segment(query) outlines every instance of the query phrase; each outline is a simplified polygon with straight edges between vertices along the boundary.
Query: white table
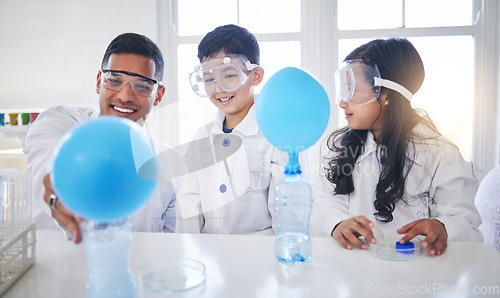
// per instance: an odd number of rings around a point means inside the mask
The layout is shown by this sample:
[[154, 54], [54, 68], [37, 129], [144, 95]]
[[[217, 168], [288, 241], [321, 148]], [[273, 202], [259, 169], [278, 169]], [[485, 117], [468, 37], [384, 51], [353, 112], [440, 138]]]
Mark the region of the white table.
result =
[[[351, 251], [345, 250], [332, 238], [313, 238], [313, 256], [310, 262], [302, 265], [288, 266], [279, 263], [274, 256], [274, 236], [208, 235], [134, 233], [130, 260], [132, 272], [137, 280], [137, 271], [141, 265], [166, 257], [185, 257], [197, 259], [206, 265], [206, 282], [199, 287], [174, 295], [165, 295], [165, 297], [362, 297], [374, 296], [381, 297], [500, 297], [500, 253], [488, 244], [467, 242], [450, 242], [444, 255], [437, 257], [421, 256], [415, 260], [403, 262], [388, 261], [373, 257], [368, 251], [355, 249]], [[49, 231], [37, 230], [36, 263], [5, 293], [4, 298], [17, 297], [84, 297], [88, 273], [87, 263], [83, 246], [65, 241], [59, 231]]]

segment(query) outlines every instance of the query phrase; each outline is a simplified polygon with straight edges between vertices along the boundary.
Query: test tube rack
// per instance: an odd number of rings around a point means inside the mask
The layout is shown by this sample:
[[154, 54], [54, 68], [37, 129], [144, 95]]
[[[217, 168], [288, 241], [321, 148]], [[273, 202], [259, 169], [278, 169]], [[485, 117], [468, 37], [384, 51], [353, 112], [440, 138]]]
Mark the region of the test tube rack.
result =
[[36, 258], [35, 254], [36, 248], [36, 236], [35, 221], [31, 220], [18, 220], [14, 221], [10, 220], [0, 220], [0, 296], [26, 271], [34, 264]]

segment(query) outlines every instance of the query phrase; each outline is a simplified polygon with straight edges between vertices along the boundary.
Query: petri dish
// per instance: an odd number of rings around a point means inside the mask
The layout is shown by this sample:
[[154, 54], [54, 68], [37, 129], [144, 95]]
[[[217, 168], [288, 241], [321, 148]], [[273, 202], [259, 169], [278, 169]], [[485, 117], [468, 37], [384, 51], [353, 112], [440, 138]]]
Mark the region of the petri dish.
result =
[[415, 259], [422, 254], [421, 240], [415, 238], [410, 241], [404, 245], [399, 244], [400, 237], [398, 238], [381, 239], [377, 238], [377, 243], [373, 244], [369, 243], [369, 250], [372, 255], [378, 258], [394, 261], [410, 261]]
[[191, 289], [201, 284], [205, 281], [205, 265], [197, 260], [186, 258], [174, 258], [170, 259], [164, 259], [155, 261], [144, 265], [139, 268], [138, 275], [139, 286], [144, 290], [155, 293], [173, 293]]

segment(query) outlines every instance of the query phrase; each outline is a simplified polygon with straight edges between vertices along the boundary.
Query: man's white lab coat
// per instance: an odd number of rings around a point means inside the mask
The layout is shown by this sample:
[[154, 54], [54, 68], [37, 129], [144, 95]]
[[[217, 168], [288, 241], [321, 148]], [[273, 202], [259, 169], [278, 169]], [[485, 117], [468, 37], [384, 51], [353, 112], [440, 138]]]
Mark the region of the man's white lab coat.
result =
[[[33, 211], [33, 216], [37, 221], [37, 228], [48, 228], [55, 227], [49, 207], [43, 199], [44, 189], [42, 181], [44, 176], [52, 171], [54, 156], [54, 149], [64, 134], [72, 128], [88, 120], [95, 119], [100, 115], [98, 110], [87, 108], [74, 108], [62, 106], [58, 106], [49, 109], [40, 114], [28, 131], [25, 141], [24, 151], [27, 156], [27, 164], [32, 176], [32, 194], [35, 204]], [[154, 193], [148, 202], [132, 215], [132, 230], [142, 232], [173, 232], [175, 228], [175, 193], [171, 182], [163, 176]], [[169, 150], [158, 145], [154, 150]], [[160, 163], [159, 168], [166, 167]]]

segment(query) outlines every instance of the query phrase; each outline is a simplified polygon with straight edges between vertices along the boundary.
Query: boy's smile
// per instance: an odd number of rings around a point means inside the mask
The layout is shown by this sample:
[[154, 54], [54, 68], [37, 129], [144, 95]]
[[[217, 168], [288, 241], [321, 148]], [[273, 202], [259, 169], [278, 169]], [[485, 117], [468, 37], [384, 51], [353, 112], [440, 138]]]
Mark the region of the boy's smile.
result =
[[217, 98], [218, 100], [222, 102], [222, 104], [229, 104], [230, 102], [234, 97], [235, 96], [231, 96], [227, 97], [223, 97]]
[[[259, 85], [263, 77], [263, 69], [260, 67], [256, 67], [252, 70], [248, 71], [248, 78], [244, 85], [234, 91], [226, 91], [221, 88], [218, 83], [214, 82], [213, 87], [213, 92], [209, 97], [214, 105], [225, 114], [226, 119], [225, 126], [230, 129], [236, 127], [244, 118], [254, 103], [254, 86]], [[229, 55], [223, 52], [221, 52], [208, 60], [211, 64], [216, 65], [224, 60]], [[233, 74], [228, 72], [225, 77], [230, 78]]]

